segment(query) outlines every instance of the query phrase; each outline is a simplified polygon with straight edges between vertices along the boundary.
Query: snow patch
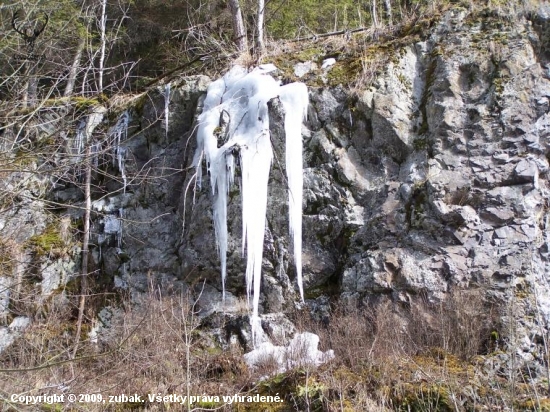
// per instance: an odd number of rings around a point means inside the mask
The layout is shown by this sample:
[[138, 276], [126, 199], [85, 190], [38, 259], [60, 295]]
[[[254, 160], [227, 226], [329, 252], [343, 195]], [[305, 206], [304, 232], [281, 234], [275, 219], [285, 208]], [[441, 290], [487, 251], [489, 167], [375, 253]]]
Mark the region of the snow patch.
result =
[[197, 183], [200, 188], [202, 181], [202, 162], [204, 158], [209, 175], [213, 198], [213, 216], [217, 248], [220, 258], [222, 282], [222, 296], [225, 297], [226, 262], [228, 234], [227, 229], [227, 201], [229, 189], [233, 183], [237, 161], [240, 160], [242, 201], [242, 250], [247, 259], [246, 275], [247, 295], [249, 300], [252, 293], [253, 311], [251, 321], [253, 341], [260, 324], [258, 313], [268, 188], [269, 174], [273, 157], [269, 128], [268, 102], [279, 96], [286, 112], [285, 121], [287, 174], [289, 183], [289, 225], [294, 247], [294, 257], [297, 270], [300, 293], [303, 301], [301, 265], [302, 225], [302, 189], [303, 185], [301, 125], [306, 116], [308, 104], [308, 91], [304, 84], [294, 83], [283, 86], [267, 73], [277, 70], [273, 64], [265, 64], [249, 72], [241, 66], [235, 66], [226, 75], [209, 85], [197, 131], [197, 150], [193, 161], [197, 171]]
[[330, 58], [323, 60], [323, 62], [321, 68], [323, 69], [327, 69], [334, 65], [336, 62], [335, 58]]

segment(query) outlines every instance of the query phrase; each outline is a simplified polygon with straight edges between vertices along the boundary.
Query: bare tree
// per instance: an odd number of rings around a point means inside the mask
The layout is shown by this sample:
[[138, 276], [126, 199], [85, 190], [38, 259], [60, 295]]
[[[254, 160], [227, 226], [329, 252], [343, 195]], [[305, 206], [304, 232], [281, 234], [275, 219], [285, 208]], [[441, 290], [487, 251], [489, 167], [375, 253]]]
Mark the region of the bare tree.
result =
[[101, 46], [99, 60], [99, 88], [98, 92], [101, 93], [103, 92], [103, 83], [104, 67], [106, 48], [106, 18], [107, 20], [106, 11], [106, 0], [101, 0], [101, 5], [100, 28], [100, 36]]
[[72, 96], [79, 68], [81, 63], [82, 57], [86, 44], [86, 38], [82, 37], [79, 43], [74, 57], [73, 62], [69, 70], [67, 81], [64, 93], [64, 97]]
[[74, 360], [77, 353], [79, 345], [84, 314], [86, 298], [88, 291], [88, 271], [89, 249], [90, 227], [91, 201], [91, 178], [92, 174], [91, 157], [91, 145], [88, 141], [85, 154], [86, 158], [85, 175], [84, 189], [85, 195], [85, 209], [83, 218], [84, 224], [82, 247], [81, 278], [81, 292], [77, 324], [77, 329], [75, 337], [75, 342], [72, 356]]
[[257, 21], [257, 37], [256, 42], [257, 52], [260, 56], [264, 52], [265, 48], [264, 37], [264, 24], [265, 0], [258, 0]]
[[243, 20], [241, 8], [238, 0], [229, 0], [229, 7], [232, 17], [232, 22], [235, 40], [237, 47], [240, 52], [244, 52], [248, 50], [248, 44], [246, 32]]
[[377, 0], [372, 0], [371, 5], [371, 9], [372, 21], [373, 25], [375, 28], [379, 26], [377, 14]]
[[28, 104], [32, 106], [37, 102], [37, 92], [38, 80], [36, 76], [36, 69], [40, 60], [34, 52], [35, 44], [37, 39], [42, 33], [48, 24], [49, 18], [47, 14], [44, 14], [44, 18], [33, 21], [21, 21], [23, 14], [22, 10], [17, 10], [13, 15], [11, 23], [13, 30], [17, 32], [22, 38], [26, 45], [26, 54], [23, 58], [22, 69], [25, 81], [22, 98], [24, 107]]
[[384, 0], [384, 5], [385, 13], [388, 25], [392, 25], [393, 24], [392, 7], [391, 0]]

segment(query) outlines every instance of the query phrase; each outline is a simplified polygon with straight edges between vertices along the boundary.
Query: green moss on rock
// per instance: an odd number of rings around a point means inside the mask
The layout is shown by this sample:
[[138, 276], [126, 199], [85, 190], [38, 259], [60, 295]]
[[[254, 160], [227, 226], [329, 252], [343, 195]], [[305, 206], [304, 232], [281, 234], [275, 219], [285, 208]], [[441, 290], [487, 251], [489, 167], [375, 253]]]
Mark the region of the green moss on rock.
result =
[[33, 236], [28, 240], [27, 244], [37, 256], [44, 256], [49, 254], [53, 254], [57, 255], [61, 254], [65, 246], [66, 246], [59, 229], [56, 224], [49, 224], [42, 233]]

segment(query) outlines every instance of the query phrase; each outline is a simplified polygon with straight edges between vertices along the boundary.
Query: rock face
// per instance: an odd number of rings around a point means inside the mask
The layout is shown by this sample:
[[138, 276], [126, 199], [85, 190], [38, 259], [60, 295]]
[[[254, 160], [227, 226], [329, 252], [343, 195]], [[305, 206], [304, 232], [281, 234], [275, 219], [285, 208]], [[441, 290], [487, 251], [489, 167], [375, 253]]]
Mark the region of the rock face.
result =
[[[125, 172], [129, 176], [125, 194], [119, 187], [116, 196], [109, 196], [93, 203], [92, 207], [101, 219], [93, 236], [96, 247], [93, 252], [95, 262], [103, 267], [107, 275], [115, 278], [115, 287], [129, 288], [136, 293], [146, 292], [150, 286], [158, 284], [169, 290], [186, 290], [189, 282], [184, 283], [181, 258], [178, 254], [183, 232], [181, 216], [182, 200], [185, 189], [184, 180], [193, 156], [192, 142], [193, 120], [198, 100], [203, 95], [210, 80], [202, 75], [173, 83], [171, 89], [169, 103], [169, 120], [165, 120], [165, 88], [160, 88], [143, 97], [138, 103], [139, 108], [131, 107], [127, 109], [131, 119], [128, 125], [128, 140], [120, 142], [124, 153]], [[170, 125], [167, 133], [166, 124]]]
[[[477, 291], [484, 302], [498, 306], [498, 328], [515, 331], [508, 336], [510, 346], [528, 361], [538, 352], [550, 318], [548, 178], [550, 130], [550, 14], [543, 8], [539, 13], [513, 24], [493, 15], [473, 17], [460, 10], [447, 13], [425, 39], [395, 51], [389, 63], [370, 86], [352, 92], [344, 87], [310, 87], [310, 113], [302, 132], [304, 145], [303, 268], [306, 304], [322, 317], [328, 313], [329, 297], [351, 304], [374, 304], [390, 300], [398, 313], [423, 300], [437, 302], [462, 289]], [[196, 187], [191, 166], [195, 148], [194, 125], [209, 80], [204, 75], [177, 80], [170, 85], [169, 122], [164, 122], [165, 89], [154, 91], [130, 111], [129, 138], [123, 142], [125, 171], [129, 178], [125, 193], [117, 186], [114, 195], [94, 199], [93, 262], [115, 285], [139, 295], [153, 283], [167, 290], [188, 291], [196, 296], [206, 326], [226, 330], [218, 334], [221, 345], [236, 341], [247, 344], [249, 337], [242, 314], [245, 264], [241, 251], [241, 201], [238, 189], [230, 191], [228, 209], [227, 302], [221, 306], [221, 279], [211, 214], [211, 190], [206, 181], [201, 190]], [[271, 104], [271, 131], [276, 159], [272, 167], [265, 238], [261, 305], [266, 335], [283, 323], [284, 313], [300, 306], [289, 244], [287, 192], [284, 174], [282, 106], [276, 99]], [[52, 269], [58, 278], [73, 267], [65, 260]], [[308, 72], [338, 70], [339, 62], [320, 70], [316, 64], [306, 65]], [[0, 311], [7, 311], [9, 297], [0, 292]], [[72, 196], [69, 189], [57, 192], [58, 198]], [[56, 288], [45, 283], [43, 290]]]
[[[403, 48], [369, 88], [354, 96], [343, 87], [310, 88], [311, 105], [309, 119], [303, 131], [305, 153], [304, 224], [304, 273], [307, 303], [316, 308], [327, 304], [327, 295], [337, 295], [345, 301], [365, 304], [389, 299], [404, 309], [421, 299], [436, 302], [461, 289], [477, 290], [485, 302], [498, 303], [501, 328], [514, 327], [512, 346], [524, 355], [533, 351], [550, 314], [548, 277], [547, 188], [550, 84], [545, 49], [548, 20], [543, 12], [514, 26], [488, 16], [473, 18], [461, 10], [448, 13], [425, 40]], [[288, 310], [297, 302], [293, 271], [289, 259], [284, 181], [277, 161], [273, 168], [265, 246], [262, 308], [265, 313]], [[219, 289], [219, 267], [211, 224], [208, 186], [197, 194], [194, 206], [188, 201], [186, 230], [179, 250], [183, 278], [203, 278]], [[228, 289], [236, 295], [243, 295], [244, 269], [240, 249], [240, 197], [235, 190], [229, 203]], [[280, 162], [281, 124], [276, 122], [271, 129]]]
[[[543, 13], [514, 25], [493, 19], [471, 18], [461, 10], [448, 13], [425, 40], [396, 51], [396, 56], [369, 88], [353, 95], [343, 87], [311, 87], [309, 119], [302, 132], [305, 150], [303, 268], [307, 304], [326, 314], [328, 295], [352, 304], [392, 300], [398, 310], [414, 304], [421, 297], [435, 303], [458, 289], [477, 289], [486, 302], [497, 302], [502, 311], [513, 304], [515, 313], [499, 320], [516, 328], [517, 349], [529, 352], [543, 330], [537, 320], [550, 319], [548, 278], [547, 189], [550, 84], [545, 49], [548, 20]], [[227, 271], [228, 305], [219, 305], [221, 282], [211, 214], [211, 190], [207, 183], [198, 191], [189, 168], [194, 151], [193, 120], [208, 82], [204, 77], [186, 79], [171, 86], [170, 129], [166, 135], [162, 118], [164, 99], [161, 91], [151, 94], [131, 126], [141, 131], [126, 144], [128, 169], [146, 167], [164, 172], [140, 186], [129, 186], [129, 196], [111, 202], [125, 209], [122, 248], [103, 250], [104, 267], [135, 291], [144, 291], [151, 277], [164, 287], [179, 287], [197, 294], [204, 317], [213, 319], [222, 312], [240, 325], [240, 341], [247, 341], [245, 326], [234, 307], [244, 295], [244, 263], [241, 252], [241, 201], [238, 189], [230, 190]], [[274, 101], [271, 110], [273, 142], [277, 158], [272, 167], [264, 252], [261, 309], [264, 314], [291, 311], [299, 302], [289, 248], [281, 105]], [[274, 322], [266, 317], [264, 327]]]

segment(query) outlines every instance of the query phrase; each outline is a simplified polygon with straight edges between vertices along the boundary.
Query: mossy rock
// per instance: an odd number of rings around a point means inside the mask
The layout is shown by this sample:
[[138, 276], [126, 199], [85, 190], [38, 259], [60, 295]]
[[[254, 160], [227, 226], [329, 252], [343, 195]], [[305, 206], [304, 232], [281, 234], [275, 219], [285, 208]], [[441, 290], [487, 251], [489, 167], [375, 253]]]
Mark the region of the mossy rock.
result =
[[42, 102], [42, 106], [50, 108], [63, 106], [70, 105], [74, 106], [75, 110], [79, 110], [81, 111], [86, 110], [92, 107], [100, 105], [103, 102], [107, 101], [107, 97], [104, 95], [99, 95], [90, 98], [86, 97], [78, 96], [66, 97], [47, 99]]
[[207, 409], [214, 409], [219, 408], [224, 405], [223, 404], [223, 403], [216, 402], [212, 401], [212, 402], [205, 401], [202, 401], [198, 402], [194, 402], [192, 405], [193, 408], [197, 408], [209, 410]]
[[27, 246], [30, 247], [37, 256], [44, 256], [50, 254], [58, 255], [62, 254], [66, 246], [65, 242], [62, 237], [59, 228], [54, 224], [49, 224], [44, 231], [40, 234], [32, 236], [27, 242]]
[[313, 46], [315, 47], [307, 48], [299, 52], [296, 56], [297, 59], [303, 62], [310, 61], [319, 61], [323, 56], [325, 52], [324, 51], [321, 47]]
[[143, 117], [145, 104], [146, 104], [150, 97], [147, 93], [144, 93], [138, 97], [133, 103], [133, 109], [139, 118]]
[[284, 373], [278, 374], [259, 383], [256, 388], [255, 392], [261, 396], [279, 396], [282, 402], [278, 402], [268, 403], [264, 402], [256, 403], [241, 403], [236, 405], [236, 411], [257, 412], [262, 412], [266, 411], [271, 412], [288, 412], [296, 410], [293, 403], [290, 402], [290, 399], [297, 399], [298, 395], [297, 392], [299, 387], [305, 385], [306, 373], [299, 371], [290, 371]]
[[354, 58], [348, 58], [344, 60], [337, 62], [330, 70], [327, 74], [328, 86], [336, 86], [340, 84], [344, 85], [348, 85], [356, 81], [363, 69], [363, 61], [364, 61], [362, 57], [358, 57]]

